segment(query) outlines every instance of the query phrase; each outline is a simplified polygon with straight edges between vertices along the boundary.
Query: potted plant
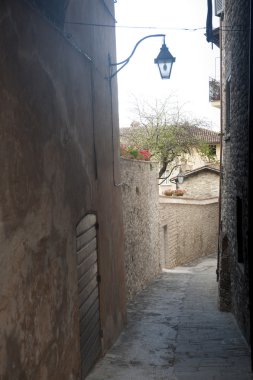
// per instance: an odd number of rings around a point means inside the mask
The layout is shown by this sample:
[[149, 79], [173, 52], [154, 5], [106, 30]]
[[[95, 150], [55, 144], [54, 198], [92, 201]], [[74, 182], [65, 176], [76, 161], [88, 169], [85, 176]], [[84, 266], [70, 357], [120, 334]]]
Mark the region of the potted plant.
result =
[[140, 147], [130, 145], [128, 146], [124, 144], [121, 144], [120, 147], [120, 156], [125, 158], [132, 159], [147, 161], [150, 161], [150, 159], [152, 155], [149, 151], [150, 150], [142, 149], [138, 148]]
[[186, 192], [186, 190], [181, 189], [177, 189], [175, 190], [173, 195], [178, 196], [183, 196]]
[[170, 189], [165, 190], [163, 193], [165, 196], [172, 196], [174, 194], [174, 190]]

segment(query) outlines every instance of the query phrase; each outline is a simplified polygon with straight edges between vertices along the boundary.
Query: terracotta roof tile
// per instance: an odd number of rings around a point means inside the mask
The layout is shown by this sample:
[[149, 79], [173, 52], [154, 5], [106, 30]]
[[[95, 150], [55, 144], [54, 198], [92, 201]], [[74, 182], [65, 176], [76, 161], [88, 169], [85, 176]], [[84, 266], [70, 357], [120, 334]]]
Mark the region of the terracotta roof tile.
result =
[[[197, 168], [193, 170], [184, 172], [182, 173], [184, 177], [185, 178], [198, 174], [199, 172], [208, 171], [215, 173], [218, 175], [220, 175], [220, 169], [218, 169], [212, 166], [208, 165], [204, 165], [204, 166]], [[170, 179], [174, 180], [178, 177], [176, 176], [175, 176]]]
[[218, 132], [215, 132], [207, 129], [195, 127], [188, 127], [191, 129], [193, 136], [202, 141], [206, 143], [212, 144], [216, 144], [220, 143], [220, 136]]
[[[208, 129], [190, 126], [186, 127], [195, 138], [203, 142], [210, 144], [219, 144], [220, 142], [220, 137], [219, 133]], [[127, 137], [130, 132], [131, 134], [131, 127], [127, 128], [124, 128], [120, 129], [120, 134], [121, 138]]]

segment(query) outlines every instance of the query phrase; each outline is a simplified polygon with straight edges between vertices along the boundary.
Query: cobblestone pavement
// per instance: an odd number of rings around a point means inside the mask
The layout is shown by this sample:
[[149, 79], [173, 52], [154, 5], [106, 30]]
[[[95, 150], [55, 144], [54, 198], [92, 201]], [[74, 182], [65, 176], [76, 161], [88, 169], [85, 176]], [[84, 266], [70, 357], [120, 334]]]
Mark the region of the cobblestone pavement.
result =
[[217, 285], [215, 276], [216, 262], [215, 257], [208, 257], [185, 266], [163, 272], [149, 287], [139, 294], [129, 306], [128, 313], [128, 325], [110, 351], [100, 360], [87, 378], [89, 380], [103, 380], [107, 379], [118, 380], [140, 380], [144, 379], [169, 380], [244, 380], [253, 379], [250, 369], [250, 356], [248, 347], [237, 326], [232, 315], [218, 311], [217, 306]]

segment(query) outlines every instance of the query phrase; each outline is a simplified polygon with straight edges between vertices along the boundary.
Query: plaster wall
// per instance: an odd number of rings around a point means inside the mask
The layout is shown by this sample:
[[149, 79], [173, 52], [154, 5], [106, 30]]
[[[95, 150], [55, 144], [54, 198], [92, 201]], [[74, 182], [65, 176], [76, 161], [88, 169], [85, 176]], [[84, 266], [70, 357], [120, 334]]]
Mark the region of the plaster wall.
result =
[[[119, 164], [113, 152], [117, 150], [118, 133], [117, 96], [116, 83], [112, 83], [112, 103], [114, 107], [111, 114], [111, 98], [109, 82], [105, 78], [108, 74], [107, 58], [109, 52], [115, 56], [115, 35], [111, 28], [102, 31], [93, 27], [66, 27], [67, 36], [39, 10], [30, 6], [28, 1], [0, 1], [0, 155], [1, 169], [0, 194], [0, 243], [1, 247], [0, 286], [0, 378], [4, 380], [24, 379], [71, 380], [80, 379], [80, 352], [76, 249], [76, 225], [83, 216], [90, 212], [95, 212], [98, 222], [98, 256], [101, 279], [100, 288], [100, 316], [103, 333], [102, 345], [104, 351], [113, 343], [125, 322], [125, 299], [121, 197], [120, 190], [113, 184], [119, 180]], [[69, 1], [65, 17], [74, 20], [78, 18], [95, 23], [114, 23], [113, 17], [99, 0], [81, 2]], [[109, 8], [113, 13], [113, 1], [107, 1]], [[114, 140], [112, 144], [112, 129], [114, 125]]]
[[153, 280], [160, 271], [160, 246], [159, 225], [158, 196], [158, 185], [157, 180], [158, 164], [156, 163], [125, 159], [121, 158], [121, 175], [123, 184], [122, 189], [123, 213], [125, 249], [125, 260], [127, 299], [129, 302], [136, 293], [147, 286], [148, 283]]
[[206, 157], [200, 154], [197, 149], [193, 148], [191, 154], [186, 153], [182, 158], [182, 170], [184, 171], [189, 170], [193, 170], [206, 165], [211, 165], [219, 162], [220, 158], [220, 144], [214, 144], [216, 147], [216, 153], [212, 160], [210, 160]]

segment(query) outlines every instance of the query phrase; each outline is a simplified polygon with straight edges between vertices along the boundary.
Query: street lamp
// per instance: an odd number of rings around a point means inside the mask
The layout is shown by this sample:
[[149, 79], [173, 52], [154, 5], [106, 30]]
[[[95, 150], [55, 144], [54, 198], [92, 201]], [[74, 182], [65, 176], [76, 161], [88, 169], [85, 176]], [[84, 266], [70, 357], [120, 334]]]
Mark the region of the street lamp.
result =
[[[180, 185], [183, 184], [184, 180], [184, 175], [182, 171], [181, 170], [181, 166], [180, 169], [180, 170], [177, 176], [173, 178], [170, 179], [170, 182], [174, 183], [176, 185], [176, 189], [180, 188], [179, 187], [179, 183]], [[176, 166], [172, 169], [173, 170], [174, 170]], [[179, 166], [181, 165], [177, 165]]]
[[160, 73], [162, 79], [169, 79], [171, 74], [172, 66], [175, 61], [175, 59], [171, 54], [168, 49], [165, 43], [165, 36], [164, 38], [164, 42], [157, 57], [154, 61], [158, 66]]
[[183, 184], [184, 180], [184, 176], [182, 172], [180, 171], [177, 177], [177, 181], [179, 184]]
[[[156, 37], [163, 37], [164, 41], [159, 53], [157, 57], [154, 61], [158, 66], [160, 73], [162, 79], [169, 79], [171, 74], [172, 66], [175, 61], [175, 59], [171, 54], [168, 49], [165, 43], [165, 35], [163, 34], [152, 34], [154, 35], [149, 35], [144, 37], [137, 42], [132, 52], [129, 57], [122, 61], [117, 63], [112, 63], [109, 55], [109, 60], [110, 74], [108, 79], [110, 80], [121, 70], [126, 66], [132, 57], [136, 50], [136, 49], [140, 43], [146, 39]], [[121, 65], [120, 68], [116, 69], [117, 70], [113, 72], [113, 68], [118, 66]]]

